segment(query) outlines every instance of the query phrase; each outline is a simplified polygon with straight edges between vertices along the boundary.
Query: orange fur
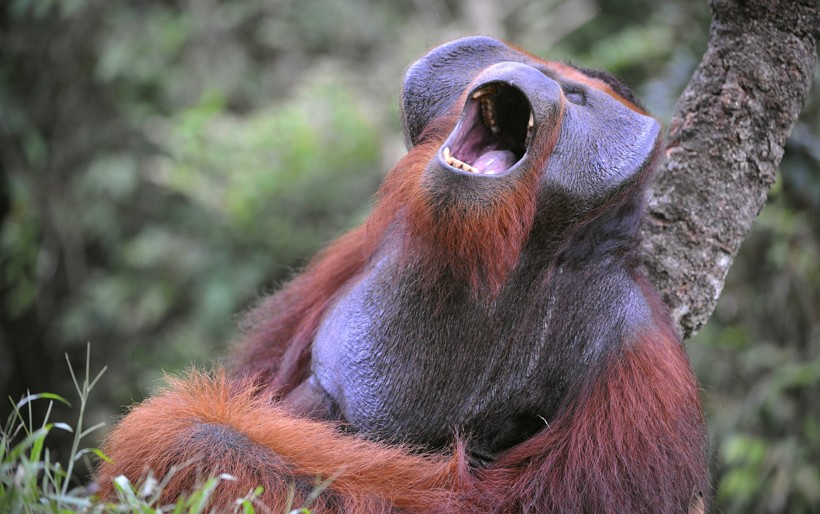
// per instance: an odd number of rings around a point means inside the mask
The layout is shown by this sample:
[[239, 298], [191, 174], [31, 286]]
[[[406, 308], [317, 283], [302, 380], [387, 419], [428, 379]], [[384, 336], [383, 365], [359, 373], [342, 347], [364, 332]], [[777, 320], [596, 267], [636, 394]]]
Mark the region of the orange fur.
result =
[[211, 508], [224, 509], [258, 485], [265, 489], [259, 501], [276, 512], [281, 512], [293, 493], [292, 508], [302, 507], [316, 483], [332, 477], [329, 491], [321, 495], [310, 507], [316, 512], [392, 512], [396, 509], [427, 512], [432, 508], [453, 512], [461, 510], [453, 491], [457, 481], [458, 459], [437, 455], [412, 454], [407, 448], [391, 447], [341, 433], [335, 425], [293, 417], [263, 396], [249, 382], [230, 382], [222, 372], [214, 376], [193, 372], [183, 379], [169, 378], [169, 388], [134, 408], [122, 421], [105, 443], [103, 450], [115, 464], [102, 464], [96, 475], [102, 497], [113, 497], [112, 479], [121, 473], [136, 483], [150, 469], [156, 477], [164, 477], [176, 466], [183, 465], [173, 472], [162, 493], [161, 502], [171, 502], [203, 478], [223, 473], [236, 477], [236, 481], [223, 481], [217, 488]]

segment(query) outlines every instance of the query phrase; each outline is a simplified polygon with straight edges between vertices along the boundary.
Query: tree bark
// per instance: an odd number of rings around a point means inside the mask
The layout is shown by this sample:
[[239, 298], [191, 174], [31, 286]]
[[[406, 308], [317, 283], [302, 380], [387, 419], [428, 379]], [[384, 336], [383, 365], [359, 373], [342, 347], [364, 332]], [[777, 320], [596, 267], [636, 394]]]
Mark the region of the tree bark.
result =
[[647, 212], [641, 230], [643, 255], [647, 272], [670, 307], [680, 335], [687, 339], [701, 327], [714, 310], [728, 271], [755, 218], [765, 204], [767, 193], [774, 181], [786, 141], [811, 89], [817, 57], [817, 40], [820, 33], [820, 0], [710, 0], [713, 18], [707, 51], [679, 101], [669, 127], [665, 156], [649, 199]]

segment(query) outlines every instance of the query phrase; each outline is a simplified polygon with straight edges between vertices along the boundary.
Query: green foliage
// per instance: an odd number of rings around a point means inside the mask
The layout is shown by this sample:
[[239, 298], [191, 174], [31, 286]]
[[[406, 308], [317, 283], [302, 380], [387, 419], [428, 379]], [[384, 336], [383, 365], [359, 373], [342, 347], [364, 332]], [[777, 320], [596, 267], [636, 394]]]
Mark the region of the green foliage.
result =
[[[80, 448], [81, 441], [101, 427], [102, 423], [83, 429], [83, 419], [90, 391], [97, 383], [104, 372], [105, 368], [92, 379], [88, 373], [90, 346], [87, 353], [86, 370], [82, 383], [78, 382], [69, 363], [69, 367], [79, 399], [79, 414], [75, 429], [65, 422], [49, 422], [54, 400], [70, 406], [69, 402], [58, 395], [49, 393], [29, 394], [15, 404], [6, 423], [0, 430], [0, 512], [25, 512], [62, 513], [89, 509], [93, 502], [83, 493], [84, 487], [77, 487], [74, 469], [77, 462], [91, 454], [101, 459], [107, 459], [97, 448]], [[46, 443], [46, 437], [55, 429], [73, 433], [72, 449], [65, 465], [53, 456]], [[48, 400], [48, 408], [42, 422], [36, 425], [32, 412], [32, 403], [42, 400]]]
[[12, 317], [18, 316], [33, 304], [37, 294], [35, 271], [36, 258], [39, 248], [40, 231], [38, 226], [39, 220], [33, 209], [33, 205], [20, 181], [13, 178], [10, 185], [12, 196], [16, 200], [11, 207], [11, 211], [4, 224], [4, 229], [0, 234], [0, 269], [0, 286], [6, 293], [3, 299], [3, 308]]
[[367, 205], [362, 205], [362, 190], [372, 190], [380, 175], [375, 164], [379, 156], [377, 132], [350, 90], [339, 78], [318, 77], [303, 85], [296, 97], [241, 118], [225, 112], [222, 99], [208, 95], [199, 103], [178, 113], [165, 127], [159, 129], [171, 155], [156, 164], [155, 172], [158, 181], [198, 203], [231, 231], [253, 239], [271, 239], [290, 255], [281, 257], [285, 262], [292, 262], [336, 234], [323, 228], [329, 219], [335, 227], [348, 225], [350, 213], [364, 214]]
[[[151, 476], [140, 486], [133, 484], [124, 476], [120, 475], [114, 479], [114, 487], [117, 497], [117, 502], [99, 503], [93, 503], [95, 511], [149, 514], [199, 514], [210, 512], [208, 503], [214, 491], [221, 482], [236, 480], [230, 475], [223, 474], [205, 480], [189, 494], [183, 494], [171, 504], [163, 504], [160, 500], [160, 496], [165, 485], [165, 481], [161, 483]], [[227, 512], [233, 513], [252, 514], [256, 512], [255, 501], [263, 491], [261, 487], [258, 487], [244, 497], [236, 499], [232, 509]], [[305, 509], [307, 514], [311, 513]]]
[[[65, 422], [49, 422], [54, 401], [70, 406], [69, 402], [62, 397], [53, 393], [28, 394], [13, 406], [12, 414], [0, 429], [0, 513], [64, 514], [72, 512], [163, 514], [200, 514], [208, 511], [208, 502], [220, 482], [234, 480], [232, 476], [224, 474], [204, 480], [198, 487], [167, 505], [159, 500], [170, 474], [162, 483], [150, 476], [141, 484], [133, 484], [124, 476], [115, 477], [114, 483], [117, 499], [112, 502], [102, 502], [81, 485], [74, 468], [75, 463], [90, 456], [111, 462], [98, 448], [80, 448], [83, 439], [102, 427], [102, 423], [83, 430], [84, 417], [90, 393], [105, 372], [105, 367], [92, 379], [89, 374], [91, 347], [88, 345], [85, 372], [82, 382], [78, 382], [70, 363], [69, 367], [79, 399], [79, 409], [75, 429]], [[46, 440], [53, 430], [60, 430], [74, 434], [69, 461], [64, 465], [50, 453]], [[252, 514], [256, 511], [257, 499], [264, 491], [260, 486], [236, 501], [230, 512]], [[36, 423], [32, 414], [32, 404], [48, 400], [48, 408], [42, 422]], [[329, 482], [322, 482], [312, 493], [310, 502], [322, 492]], [[288, 508], [285, 512], [311, 514], [306, 506], [292, 510]]]
[[784, 181], [780, 180], [771, 193], [769, 205], [762, 212], [729, 276], [716, 313], [708, 325], [689, 345], [693, 361], [705, 388], [705, 399], [715, 452], [716, 494], [724, 513], [767, 512], [811, 513], [820, 502], [820, 340], [818, 336], [817, 307], [820, 303], [820, 242], [817, 237], [816, 220], [792, 206]]

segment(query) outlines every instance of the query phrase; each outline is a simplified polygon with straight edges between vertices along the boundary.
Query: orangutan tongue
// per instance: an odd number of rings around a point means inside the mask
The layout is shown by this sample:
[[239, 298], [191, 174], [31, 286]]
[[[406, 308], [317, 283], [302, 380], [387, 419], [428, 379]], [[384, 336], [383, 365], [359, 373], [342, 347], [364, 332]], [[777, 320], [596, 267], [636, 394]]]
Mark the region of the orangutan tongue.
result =
[[491, 150], [479, 156], [477, 160], [471, 164], [478, 169], [480, 174], [488, 174], [490, 175], [503, 173], [513, 165], [514, 165], [517, 159], [514, 153], [508, 150]]

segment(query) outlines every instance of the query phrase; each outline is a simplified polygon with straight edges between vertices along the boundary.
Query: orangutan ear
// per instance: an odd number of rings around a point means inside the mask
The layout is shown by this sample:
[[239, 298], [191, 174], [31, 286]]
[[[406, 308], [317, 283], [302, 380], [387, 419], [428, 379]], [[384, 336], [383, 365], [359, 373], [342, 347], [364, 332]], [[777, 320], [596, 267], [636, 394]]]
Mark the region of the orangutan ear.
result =
[[503, 61], [523, 62], [531, 60], [524, 54], [512, 49], [496, 39], [480, 36], [475, 36], [456, 40], [437, 47], [409, 67], [404, 79], [402, 102], [402, 117], [405, 139], [408, 148], [416, 144], [419, 136], [430, 121], [448, 112], [479, 72], [489, 66]]

